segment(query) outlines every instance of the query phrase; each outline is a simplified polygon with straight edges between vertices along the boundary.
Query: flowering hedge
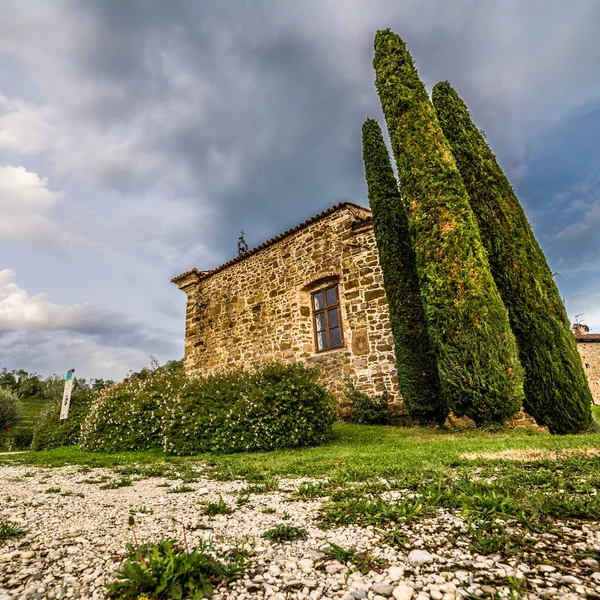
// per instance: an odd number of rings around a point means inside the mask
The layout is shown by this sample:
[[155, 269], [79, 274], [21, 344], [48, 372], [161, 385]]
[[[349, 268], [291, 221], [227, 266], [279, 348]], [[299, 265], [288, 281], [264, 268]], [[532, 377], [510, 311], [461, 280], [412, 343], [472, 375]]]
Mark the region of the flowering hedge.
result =
[[63, 397], [58, 397], [43, 410], [34, 428], [32, 446], [32, 450], [44, 450], [58, 447], [78, 444], [80, 439], [81, 427], [89, 412], [93, 401], [98, 394], [90, 389], [77, 388], [73, 389], [68, 417], [65, 421], [60, 422], [61, 401]]
[[320, 444], [328, 438], [335, 416], [336, 399], [317, 381], [318, 371], [299, 364], [295, 365], [271, 364], [254, 373], [234, 372], [206, 377], [186, 377], [182, 370], [170, 371], [161, 367], [103, 390], [94, 402], [81, 428], [80, 445], [86, 450], [107, 452], [148, 449], [161, 447], [168, 453], [182, 455], [204, 452], [230, 452], [267, 450]]
[[254, 373], [235, 373], [188, 380], [174, 401], [163, 403], [164, 432], [163, 445], [165, 452], [182, 455], [203, 452], [234, 452], [267, 450], [321, 444], [330, 436], [335, 415], [336, 399], [317, 381], [318, 371], [300, 364], [286, 365], [274, 363]]
[[162, 399], [174, 397], [185, 380], [183, 371], [160, 367], [153, 369], [147, 369], [124, 381], [101, 391], [97, 399], [93, 404], [81, 428], [80, 446], [86, 450], [110, 452], [132, 450], [142, 450], [161, 447], [162, 443], [162, 428], [161, 407]]

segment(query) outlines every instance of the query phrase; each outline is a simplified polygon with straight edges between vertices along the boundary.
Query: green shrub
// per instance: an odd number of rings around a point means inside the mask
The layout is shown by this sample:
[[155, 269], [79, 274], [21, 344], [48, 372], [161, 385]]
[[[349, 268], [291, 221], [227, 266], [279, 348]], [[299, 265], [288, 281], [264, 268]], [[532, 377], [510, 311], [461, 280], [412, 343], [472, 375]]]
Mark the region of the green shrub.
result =
[[93, 401], [98, 396], [92, 389], [79, 388], [73, 388], [68, 416], [67, 420], [61, 421], [60, 416], [62, 401], [58, 399], [48, 406], [42, 413], [32, 432], [32, 450], [45, 450], [62, 446], [75, 445], [79, 443], [81, 427], [89, 412]]
[[517, 344], [510, 327], [508, 314], [491, 274], [487, 256], [461, 175], [436, 117], [434, 109], [403, 40], [388, 29], [376, 33], [374, 63], [376, 84], [397, 164], [402, 194], [406, 200], [420, 286], [429, 337], [435, 350], [443, 396], [456, 416], [467, 415], [478, 424], [506, 421], [520, 409], [523, 398], [523, 369], [519, 361]]
[[177, 600], [186, 599], [197, 600], [212, 596], [213, 586], [236, 578], [243, 574], [245, 567], [243, 561], [231, 559], [220, 562], [209, 550], [206, 543], [202, 540], [190, 551], [180, 548], [177, 543], [171, 540], [164, 540], [156, 545], [143, 545], [138, 547], [128, 544], [126, 561], [117, 574], [117, 579], [106, 586], [108, 598], [138, 600], [143, 597], [151, 598], [155, 600]]
[[346, 378], [347, 388], [346, 395], [352, 406], [352, 415], [351, 420], [354, 422], [373, 425], [378, 424], [387, 424], [389, 417], [389, 412], [388, 408], [389, 400], [389, 396], [386, 389], [380, 396], [372, 397], [356, 389], [356, 388], [349, 378]]
[[19, 423], [12, 431], [12, 438], [11, 442], [13, 450], [24, 450], [29, 449], [32, 443], [33, 439], [33, 432], [31, 428], [22, 427]]
[[22, 405], [16, 393], [7, 387], [0, 387], [0, 449], [10, 450], [15, 449], [15, 426], [20, 422], [22, 415]]
[[17, 425], [21, 419], [22, 415], [22, 407], [17, 394], [8, 388], [0, 387], [0, 432], [5, 432], [11, 429]]
[[161, 403], [166, 404], [171, 403], [185, 380], [185, 376], [181, 368], [173, 369], [155, 366], [151, 369], [144, 369], [120, 383], [102, 390], [92, 405], [81, 427], [80, 444], [85, 450], [111, 452], [133, 450], [142, 450], [161, 447], [162, 441], [162, 432]]
[[254, 373], [235, 372], [222, 375], [188, 379], [174, 399], [164, 396], [162, 405], [164, 420], [164, 450], [169, 453], [183, 455], [210, 451], [215, 452], [235, 452], [268, 450], [321, 444], [329, 438], [335, 417], [336, 401], [324, 386], [317, 382], [318, 371], [301, 364], [286, 365], [273, 363]]
[[513, 189], [481, 132], [473, 122], [466, 105], [448, 82], [440, 82], [433, 89], [433, 101], [441, 127], [450, 145], [470, 197], [470, 204], [476, 217], [496, 284], [508, 311], [525, 372], [525, 393], [524, 408], [539, 424], [548, 426], [552, 433], [574, 433], [587, 429], [591, 423], [590, 407], [592, 398], [575, 339], [561, 298], [550, 268], [532, 230], [525, 213]]
[[379, 124], [373, 119], [367, 119], [362, 127], [363, 156], [374, 229], [389, 309], [390, 321], [394, 342], [399, 387], [411, 417], [422, 423], [443, 423], [448, 415], [448, 407], [441, 394], [439, 376], [434, 351], [428, 335], [416, 266], [415, 254], [409, 229], [408, 211], [398, 186]]

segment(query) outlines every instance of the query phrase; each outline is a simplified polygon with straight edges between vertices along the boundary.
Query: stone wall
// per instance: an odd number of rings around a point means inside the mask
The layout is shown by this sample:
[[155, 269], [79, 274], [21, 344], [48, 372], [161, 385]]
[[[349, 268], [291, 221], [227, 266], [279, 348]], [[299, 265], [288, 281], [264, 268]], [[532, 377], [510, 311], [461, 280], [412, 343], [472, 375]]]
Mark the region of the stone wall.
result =
[[[288, 235], [282, 235], [278, 241], [212, 272], [191, 271], [173, 279], [188, 296], [186, 317], [185, 361], [186, 371], [208, 374], [235, 368], [254, 368], [269, 360], [290, 361], [300, 360], [320, 368], [324, 382], [340, 400], [341, 414], [345, 413], [343, 376], [349, 376], [359, 390], [371, 395], [382, 393], [384, 386], [391, 395], [391, 412], [395, 422], [402, 421], [406, 412], [398, 389], [393, 344], [387, 303], [369, 211], [351, 204], [343, 204]], [[341, 348], [316, 353], [310, 293], [334, 282], [339, 284], [340, 308], [344, 344]]]
[[[585, 372], [587, 376], [593, 399], [594, 404], [600, 405], [600, 335], [593, 335], [577, 337], [577, 347], [582, 360]], [[589, 341], [584, 338], [588, 337]]]

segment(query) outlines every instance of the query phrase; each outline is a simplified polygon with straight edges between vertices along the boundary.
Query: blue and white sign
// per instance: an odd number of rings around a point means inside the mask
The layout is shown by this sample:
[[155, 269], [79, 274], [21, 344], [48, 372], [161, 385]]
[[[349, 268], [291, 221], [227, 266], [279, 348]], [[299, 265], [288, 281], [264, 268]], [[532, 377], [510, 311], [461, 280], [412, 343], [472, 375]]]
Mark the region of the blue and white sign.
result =
[[72, 390], [73, 384], [73, 379], [74, 369], [70, 369], [66, 375], [65, 380], [65, 385], [61, 408], [60, 417], [60, 421], [67, 419], [69, 410]]

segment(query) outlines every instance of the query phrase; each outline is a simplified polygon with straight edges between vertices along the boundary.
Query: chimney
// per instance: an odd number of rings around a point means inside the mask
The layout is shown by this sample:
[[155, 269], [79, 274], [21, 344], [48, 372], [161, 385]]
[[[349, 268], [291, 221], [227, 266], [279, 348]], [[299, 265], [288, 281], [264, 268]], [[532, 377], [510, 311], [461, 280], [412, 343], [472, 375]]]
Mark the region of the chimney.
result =
[[575, 336], [582, 336], [589, 332], [589, 327], [586, 325], [582, 323], [574, 323], [572, 327], [573, 333], [574, 331]]

